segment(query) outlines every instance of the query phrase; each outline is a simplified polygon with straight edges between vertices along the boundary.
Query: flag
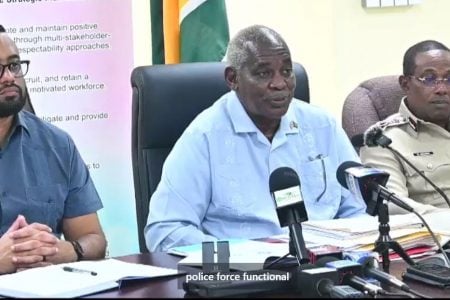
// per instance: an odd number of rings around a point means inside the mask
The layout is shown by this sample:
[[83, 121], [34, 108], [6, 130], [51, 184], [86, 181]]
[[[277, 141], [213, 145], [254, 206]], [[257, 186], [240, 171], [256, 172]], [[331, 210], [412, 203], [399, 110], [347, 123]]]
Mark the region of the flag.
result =
[[221, 61], [225, 55], [226, 50], [229, 39], [229, 32], [225, 0], [150, 0], [151, 8], [152, 44], [152, 56], [153, 64], [165, 64], [185, 62], [196, 62]]

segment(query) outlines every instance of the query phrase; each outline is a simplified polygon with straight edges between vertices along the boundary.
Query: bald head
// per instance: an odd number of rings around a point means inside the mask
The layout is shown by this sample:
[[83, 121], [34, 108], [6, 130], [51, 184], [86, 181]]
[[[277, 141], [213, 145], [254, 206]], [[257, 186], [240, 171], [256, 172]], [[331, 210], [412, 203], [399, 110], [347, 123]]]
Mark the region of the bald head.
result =
[[5, 64], [5, 61], [9, 61], [13, 58], [15, 58], [19, 59], [20, 57], [19, 51], [16, 44], [13, 40], [6, 32], [1, 32], [0, 30], [0, 62], [4, 64]]
[[241, 30], [231, 39], [227, 51], [227, 61], [229, 65], [238, 70], [244, 65], [251, 63], [253, 57], [258, 51], [258, 49], [270, 49], [277, 48], [287, 50], [289, 53], [289, 49], [286, 43], [279, 33], [268, 27], [261, 25], [254, 25]]

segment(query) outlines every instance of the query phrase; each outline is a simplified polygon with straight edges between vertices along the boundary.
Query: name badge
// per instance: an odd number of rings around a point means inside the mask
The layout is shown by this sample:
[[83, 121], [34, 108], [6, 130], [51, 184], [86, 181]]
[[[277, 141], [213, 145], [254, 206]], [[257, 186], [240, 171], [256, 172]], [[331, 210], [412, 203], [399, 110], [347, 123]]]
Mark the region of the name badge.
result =
[[427, 151], [425, 152], [418, 152], [412, 154], [415, 156], [429, 156], [435, 154], [431, 151]]

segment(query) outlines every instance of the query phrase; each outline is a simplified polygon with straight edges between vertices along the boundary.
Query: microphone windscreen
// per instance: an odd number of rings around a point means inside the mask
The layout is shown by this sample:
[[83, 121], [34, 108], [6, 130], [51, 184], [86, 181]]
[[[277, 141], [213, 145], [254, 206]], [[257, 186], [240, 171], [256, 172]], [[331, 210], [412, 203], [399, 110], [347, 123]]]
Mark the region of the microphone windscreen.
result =
[[269, 181], [270, 192], [278, 191], [281, 190], [296, 186], [300, 186], [300, 181], [298, 175], [294, 169], [287, 167], [280, 167], [272, 172], [270, 176]]
[[359, 167], [363, 166], [363, 165], [354, 161], [345, 161], [347, 162], [343, 162], [338, 168], [336, 172], [336, 177], [338, 181], [344, 188], [348, 189], [348, 187], [346, 177], [346, 171], [348, 168], [355, 167]]
[[371, 126], [364, 132], [363, 138], [363, 142], [366, 146], [370, 147], [374, 147], [377, 146], [376, 140], [382, 133], [382, 129], [377, 125], [379, 124], [375, 124]]
[[383, 129], [377, 124], [375, 124], [368, 128], [364, 134], [363, 141], [364, 145], [365, 145], [369, 147], [374, 147], [379, 146], [384, 147], [390, 145], [393, 141], [388, 137], [383, 134]]
[[364, 134], [356, 134], [358, 135], [354, 135], [351, 139], [351, 144], [355, 147], [359, 147], [357, 148], [364, 146]]

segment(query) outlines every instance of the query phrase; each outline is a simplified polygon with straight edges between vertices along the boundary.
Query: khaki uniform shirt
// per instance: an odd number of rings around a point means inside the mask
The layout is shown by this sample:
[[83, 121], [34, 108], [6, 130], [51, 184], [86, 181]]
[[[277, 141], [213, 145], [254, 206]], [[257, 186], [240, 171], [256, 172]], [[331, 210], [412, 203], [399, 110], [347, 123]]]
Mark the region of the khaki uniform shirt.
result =
[[[403, 98], [398, 112], [377, 124], [384, 129], [383, 133], [393, 141], [390, 147], [398, 151], [405, 157], [450, 198], [450, 132], [435, 124], [423, 121], [412, 114], [407, 107]], [[410, 166], [388, 149], [377, 147], [369, 147], [365, 146], [360, 149], [361, 162], [367, 165], [384, 170], [390, 174], [386, 187], [402, 198], [417, 211], [423, 213], [438, 208], [449, 208], [448, 204], [438, 192]], [[407, 212], [390, 203], [389, 208], [391, 213], [403, 213]]]

